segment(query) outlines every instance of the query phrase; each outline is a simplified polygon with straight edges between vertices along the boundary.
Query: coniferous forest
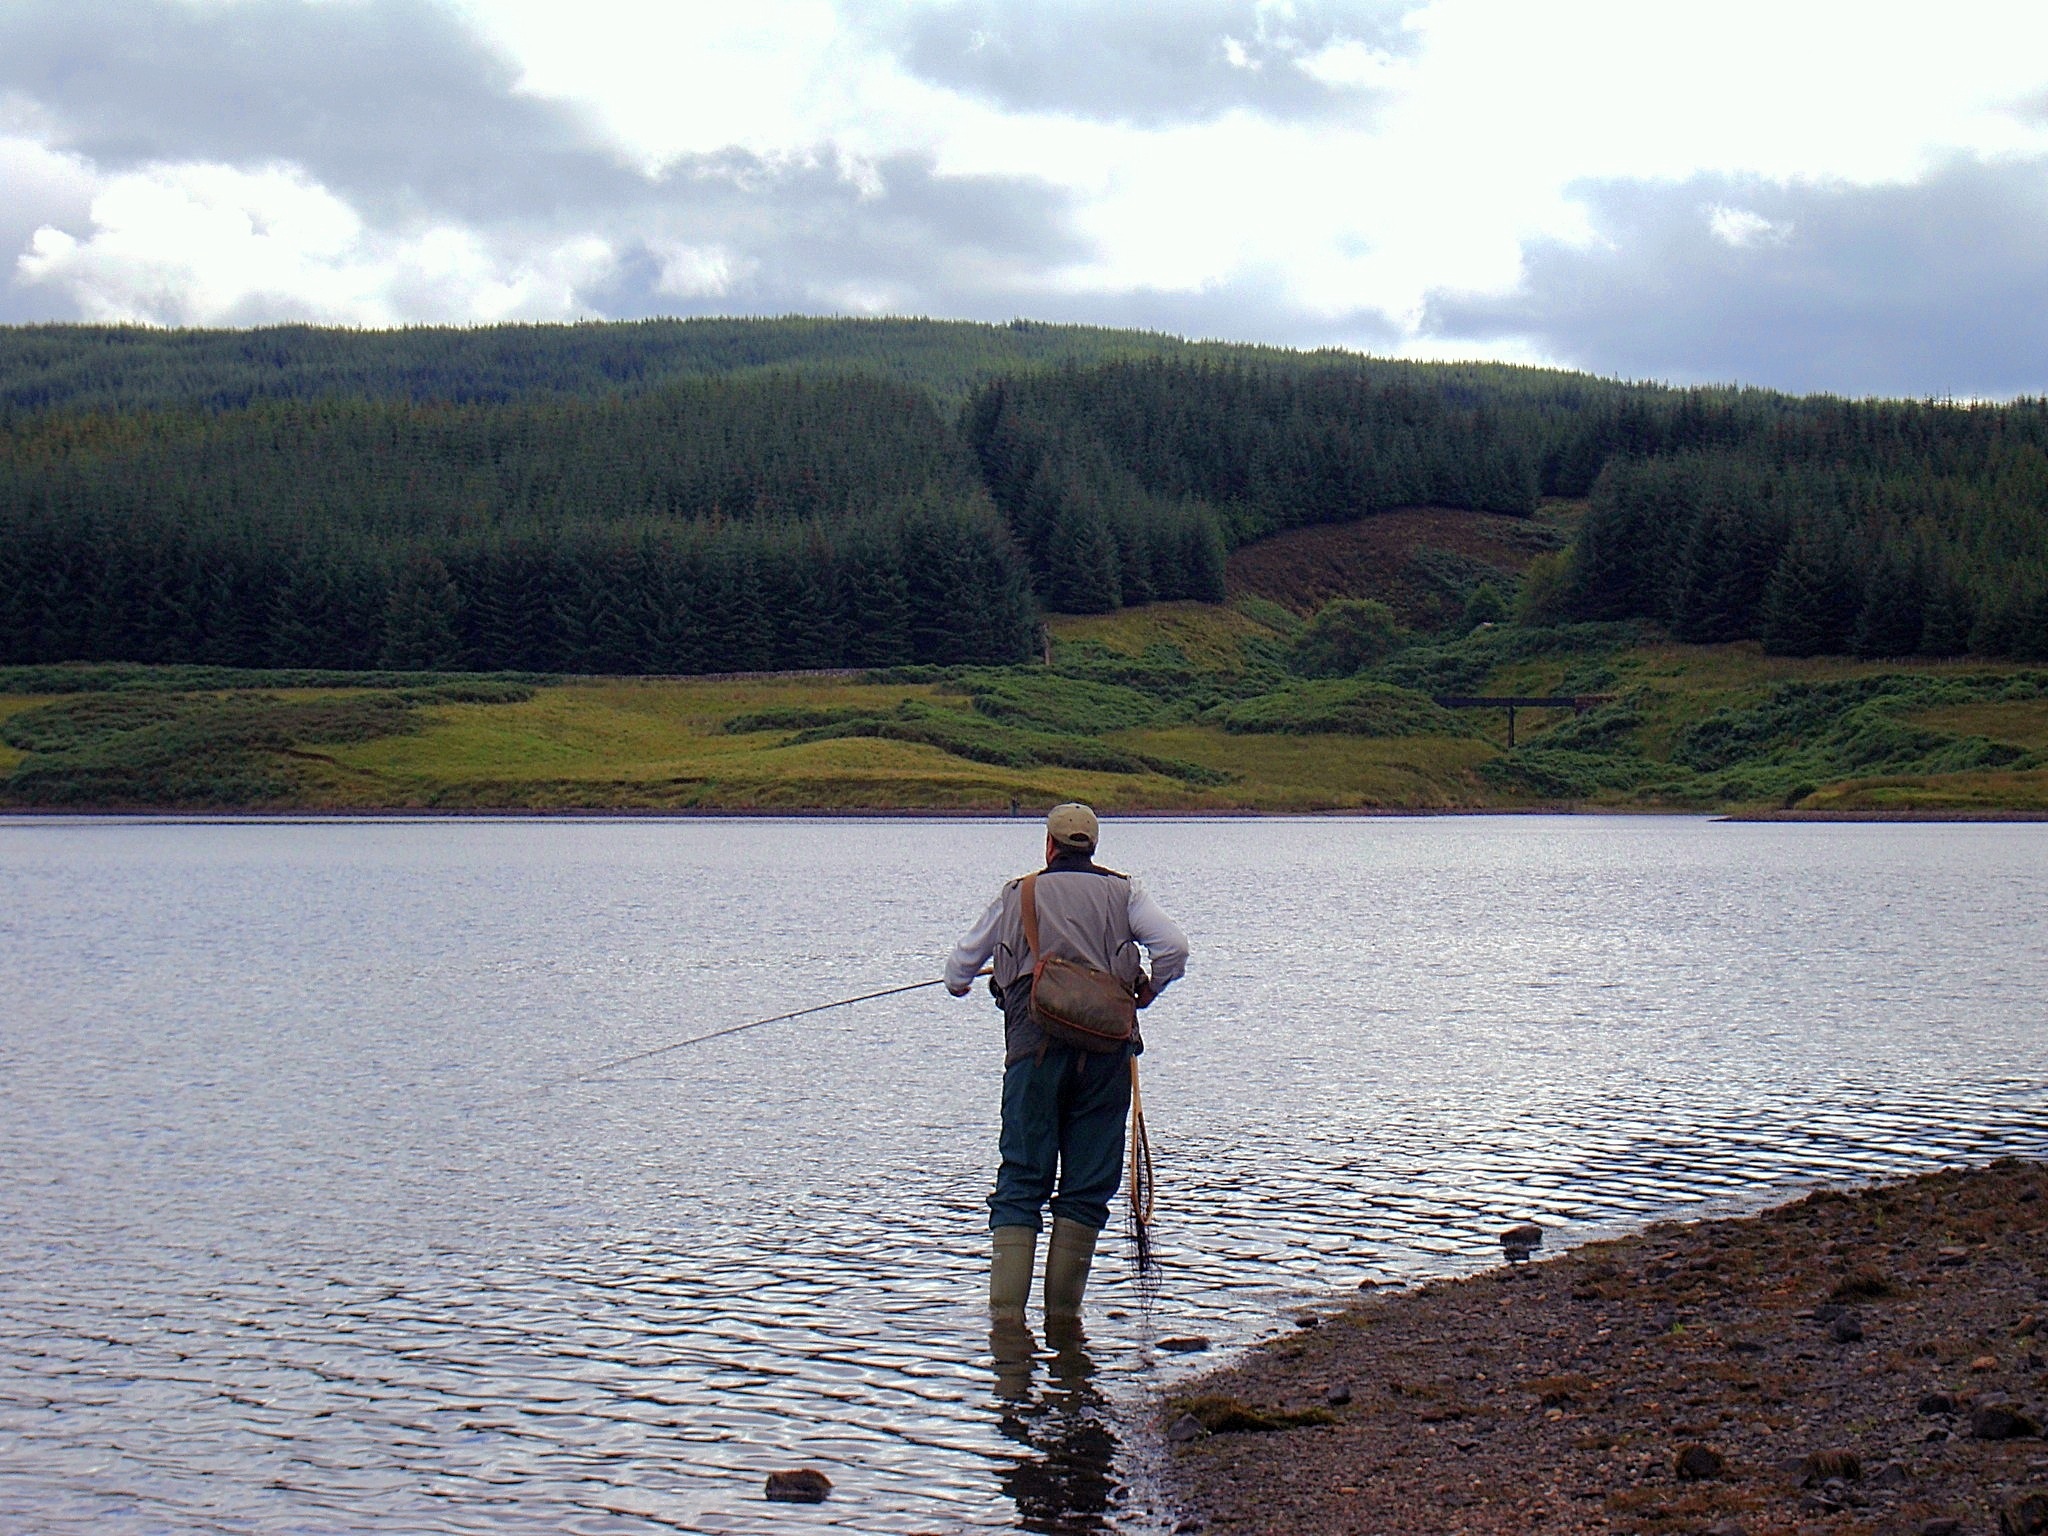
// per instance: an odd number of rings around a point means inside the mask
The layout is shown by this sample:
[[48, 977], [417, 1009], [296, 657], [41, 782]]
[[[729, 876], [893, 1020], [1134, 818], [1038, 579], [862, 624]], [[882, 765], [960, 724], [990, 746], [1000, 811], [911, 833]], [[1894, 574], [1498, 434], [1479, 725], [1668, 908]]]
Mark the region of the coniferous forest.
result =
[[1273, 534], [1418, 505], [1527, 517], [1549, 497], [1585, 501], [1575, 540], [1530, 568], [1519, 603], [1532, 620], [1647, 620], [1685, 641], [1755, 640], [1777, 654], [2048, 656], [2048, 407], [1796, 398], [1748, 389], [1679, 390], [1497, 365], [1434, 365], [1212, 346], [1074, 327], [786, 320], [357, 333], [294, 328], [232, 334], [51, 326], [0, 331], [0, 662], [133, 661], [264, 667], [659, 673], [1018, 660], [1031, 653], [1041, 611], [1084, 613], [1173, 598], [1221, 600], [1228, 552]]

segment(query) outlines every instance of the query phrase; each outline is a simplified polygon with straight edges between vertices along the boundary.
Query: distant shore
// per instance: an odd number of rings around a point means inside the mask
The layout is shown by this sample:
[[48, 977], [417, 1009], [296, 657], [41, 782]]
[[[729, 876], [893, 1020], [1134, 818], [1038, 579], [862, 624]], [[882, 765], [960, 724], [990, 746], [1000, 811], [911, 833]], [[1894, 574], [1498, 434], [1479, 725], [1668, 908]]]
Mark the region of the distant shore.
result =
[[1803, 811], [1795, 809], [1721, 813], [1716, 819], [1737, 822], [1833, 822], [1900, 823], [2018, 822], [2048, 821], [2048, 811], [2018, 809], [2012, 810], [1931, 810]]
[[[1044, 807], [1008, 811], [996, 809], [921, 807], [455, 807], [190, 809], [184, 808], [0, 806], [0, 821], [111, 821], [192, 824], [216, 824], [471, 820], [902, 820], [1028, 822], [1042, 815]], [[1673, 808], [1560, 805], [1519, 807], [1266, 809], [1246, 808], [1103, 808], [1104, 819], [1186, 821], [1280, 819], [1687, 818], [1733, 823], [1849, 823], [1894, 824], [2048, 823], [2048, 811], [1874, 811], [1870, 812], [1730, 811]]]
[[1751, 1218], [1656, 1224], [1635, 1236], [1404, 1293], [1381, 1292], [1176, 1390], [1160, 1426], [1173, 1446], [1167, 1480], [1185, 1531], [1390, 1536], [1568, 1536], [1597, 1532], [1748, 1533], [1823, 1531], [1928, 1536], [2048, 1531], [2048, 1193], [2048, 1164], [2009, 1158], [1973, 1171], [1950, 1170], [1853, 1192], [1823, 1190]]
[[[105, 820], [233, 824], [256, 822], [513, 819], [544, 820], [740, 819], [755, 820], [895, 820], [1031, 822], [1043, 816], [1046, 806], [1010, 811], [995, 809], [916, 807], [733, 807], [649, 807], [645, 808], [523, 807], [262, 808], [251, 809], [0, 807], [0, 819]], [[1649, 808], [1580, 807], [1247, 809], [1103, 808], [1104, 820], [1395, 819], [1574, 817], [1588, 818], [1643, 817], [1737, 820], [1714, 812]]]

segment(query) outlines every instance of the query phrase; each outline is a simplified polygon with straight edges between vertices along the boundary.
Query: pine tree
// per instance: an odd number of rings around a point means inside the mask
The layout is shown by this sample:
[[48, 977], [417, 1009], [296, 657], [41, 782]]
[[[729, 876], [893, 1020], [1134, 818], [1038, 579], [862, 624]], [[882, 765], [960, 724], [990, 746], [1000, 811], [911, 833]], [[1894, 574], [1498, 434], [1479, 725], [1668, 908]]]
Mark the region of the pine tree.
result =
[[1117, 547], [1098, 503], [1076, 497], [1063, 508], [1048, 543], [1044, 581], [1046, 606], [1058, 611], [1073, 613], [1100, 613], [1113, 611], [1120, 603], [1121, 579]]
[[1962, 656], [1968, 649], [1975, 620], [1975, 608], [1969, 588], [1942, 570], [1930, 576], [1922, 616], [1922, 627], [1916, 648], [1922, 654], [1938, 657]]
[[1893, 657], [1909, 655], [1919, 649], [1926, 619], [1925, 575], [1916, 562], [1894, 548], [1887, 548], [1872, 564], [1863, 584], [1862, 597], [1852, 633], [1850, 650], [1865, 657]]
[[1763, 602], [1760, 637], [1768, 654], [1804, 656], [1845, 652], [1858, 611], [1859, 589], [1844, 547], [1844, 530], [1833, 518], [1803, 523], [1795, 532], [1770, 579]]
[[911, 661], [910, 608], [900, 537], [892, 526], [875, 522], [851, 532], [842, 548], [847, 598], [846, 630], [841, 643], [842, 653], [853, 666], [888, 667]]
[[452, 669], [460, 665], [459, 597], [443, 563], [433, 556], [421, 556], [405, 564], [392, 586], [385, 613], [381, 664], [390, 669], [422, 671]]

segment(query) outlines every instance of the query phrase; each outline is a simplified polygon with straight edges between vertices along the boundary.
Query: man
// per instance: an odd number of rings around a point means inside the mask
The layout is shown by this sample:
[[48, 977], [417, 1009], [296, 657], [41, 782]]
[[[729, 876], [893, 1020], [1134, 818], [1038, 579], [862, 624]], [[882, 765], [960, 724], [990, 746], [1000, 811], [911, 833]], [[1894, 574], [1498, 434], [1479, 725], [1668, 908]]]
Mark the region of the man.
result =
[[[1006, 1040], [999, 1170], [990, 1205], [993, 1248], [990, 1312], [998, 1322], [1023, 1320], [1043, 1210], [1049, 1200], [1054, 1220], [1046, 1258], [1043, 1306], [1048, 1320], [1077, 1318], [1096, 1243], [1120, 1181], [1131, 1080], [1130, 1058], [1144, 1049], [1140, 1037], [1112, 1051], [1096, 1052], [1050, 1040], [1034, 1017], [1030, 996], [1035, 957], [1026, 939], [1020, 879], [1010, 881], [949, 955], [944, 974], [951, 995], [966, 996], [983, 965], [993, 960], [991, 987], [1003, 1008]], [[1146, 1008], [1186, 968], [1187, 938], [1134, 879], [1094, 864], [1100, 824], [1090, 807], [1071, 802], [1054, 807], [1046, 819], [1045, 867], [1034, 883], [1038, 935], [1047, 955], [1078, 961], [1114, 976], [1131, 988], [1138, 1008]], [[1150, 961], [1149, 977], [1138, 952], [1141, 945]]]

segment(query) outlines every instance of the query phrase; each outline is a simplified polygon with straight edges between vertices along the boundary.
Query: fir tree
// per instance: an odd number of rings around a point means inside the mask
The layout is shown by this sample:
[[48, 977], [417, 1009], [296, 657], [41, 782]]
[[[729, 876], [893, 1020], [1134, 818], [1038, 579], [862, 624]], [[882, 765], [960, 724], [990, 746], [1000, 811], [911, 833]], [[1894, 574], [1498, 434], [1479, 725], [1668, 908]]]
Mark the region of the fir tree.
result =
[[1844, 547], [1843, 529], [1832, 519], [1806, 522], [1795, 531], [1770, 579], [1763, 603], [1760, 635], [1768, 654], [1804, 656], [1845, 652], [1857, 614], [1860, 591]]

